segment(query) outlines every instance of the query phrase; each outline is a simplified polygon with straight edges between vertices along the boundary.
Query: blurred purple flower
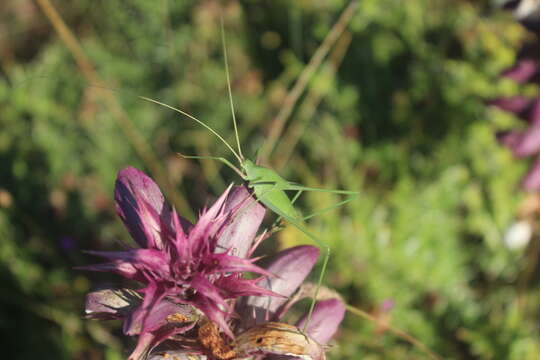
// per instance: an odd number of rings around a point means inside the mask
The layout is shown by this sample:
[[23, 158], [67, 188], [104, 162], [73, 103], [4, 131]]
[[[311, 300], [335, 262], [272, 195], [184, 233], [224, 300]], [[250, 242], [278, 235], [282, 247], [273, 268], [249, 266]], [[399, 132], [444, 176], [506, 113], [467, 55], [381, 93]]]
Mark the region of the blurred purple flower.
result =
[[382, 311], [385, 312], [390, 312], [395, 306], [395, 302], [393, 299], [389, 298], [384, 300], [381, 306]]
[[[500, 143], [510, 149], [516, 157], [521, 158], [536, 154], [537, 158], [522, 181], [522, 187], [526, 190], [532, 191], [540, 189], [540, 97], [531, 98], [520, 95], [496, 99], [489, 103], [505, 111], [510, 112], [527, 122], [528, 126], [525, 131], [516, 131], [512, 130], [499, 133], [497, 137]], [[514, 67], [506, 71], [501, 75], [519, 84], [534, 83], [540, 83], [540, 65], [537, 59], [539, 43], [537, 38], [536, 41], [529, 42], [520, 51], [520, 58]], [[512, 10], [516, 19], [526, 28], [536, 34], [540, 36], [540, 2], [533, 0], [505, 0], [501, 3], [505, 9]]]
[[[522, 131], [514, 130], [501, 132], [497, 134], [497, 138], [500, 143], [510, 149], [516, 157], [521, 158], [534, 155], [540, 153], [540, 97], [530, 99], [522, 96], [513, 96], [515, 97], [501, 98], [489, 102], [493, 105], [505, 111], [513, 113], [528, 123], [527, 129]], [[502, 76], [507, 77], [518, 83], [525, 83], [529, 81], [534, 81], [540, 72], [540, 68], [539, 63], [531, 59], [521, 59], [515, 67], [505, 72]], [[540, 189], [540, 157], [539, 155], [522, 182], [522, 187], [527, 190], [536, 190]]]
[[109, 262], [82, 267], [87, 270], [115, 272], [123, 277], [141, 282], [145, 287], [127, 297], [125, 290], [120, 293], [109, 290], [93, 293], [87, 297], [87, 314], [98, 317], [124, 318], [123, 332], [128, 335], [139, 335], [138, 344], [130, 359], [143, 358], [149, 350], [173, 335], [183, 333], [194, 327], [196, 315], [202, 313], [230, 337], [234, 336], [228, 322], [233, 310], [228, 300], [251, 295], [280, 296], [269, 288], [258, 284], [260, 279], [243, 279], [242, 272], [251, 272], [271, 277], [272, 273], [255, 265], [254, 260], [233, 255], [234, 251], [245, 255], [250, 250], [257, 230], [263, 219], [265, 210], [249, 193], [245, 187], [230, 188], [208, 209], [204, 209], [195, 225], [182, 218], [166, 203], [160, 190], [153, 180], [139, 170], [129, 167], [120, 172], [116, 181], [115, 194], [117, 211], [133, 238], [141, 247], [115, 252], [91, 251], [89, 253], [106, 258]]

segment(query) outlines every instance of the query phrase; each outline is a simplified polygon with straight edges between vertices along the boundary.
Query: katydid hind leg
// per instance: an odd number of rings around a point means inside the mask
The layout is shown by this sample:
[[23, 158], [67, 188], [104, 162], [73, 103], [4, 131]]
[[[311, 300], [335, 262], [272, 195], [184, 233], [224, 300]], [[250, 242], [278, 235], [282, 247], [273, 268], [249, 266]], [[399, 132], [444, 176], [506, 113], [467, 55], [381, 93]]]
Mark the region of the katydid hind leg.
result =
[[320, 288], [322, 284], [330, 256], [330, 246], [326, 243], [318, 238], [306, 229], [300, 222], [295, 219], [287, 219], [291, 224], [301, 231], [325, 251], [322, 267], [320, 272], [315, 291], [312, 301], [311, 301], [308, 313], [307, 320], [304, 325], [302, 331], [305, 332], [310, 323], [314, 308], [316, 303]]
[[310, 214], [303, 217], [301, 221], [305, 221], [311, 218], [325, 213], [340, 207], [350, 202], [355, 199], [356, 199], [357, 195], [353, 195], [346, 198], [346, 199], [335, 204], [316, 211]]
[[282, 188], [285, 190], [300, 190], [305, 191], [322, 192], [338, 194], [349, 195], [359, 195], [360, 193], [356, 191], [342, 190], [336, 189], [332, 189], [318, 188], [308, 187], [298, 184], [290, 182], [289, 181], [287, 185]]
[[330, 246], [320, 239], [318, 238], [303, 226], [298, 219], [291, 217], [274, 206], [273, 204], [269, 205], [265, 204], [281, 217], [282, 217], [292, 224], [295, 227], [306, 235], [320, 247], [324, 249], [325, 253], [323, 261], [322, 267], [317, 283], [314, 295], [309, 308], [307, 319], [302, 330], [304, 332], [305, 332], [310, 323], [314, 308], [316, 303], [320, 288], [322, 284], [330, 256]]
[[[309, 231], [302, 223], [303, 219], [299, 217], [293, 204], [303, 191], [322, 191], [341, 194], [356, 195], [356, 192], [336, 190], [331, 190], [312, 188], [300, 186], [286, 181], [282, 181], [271, 184], [267, 181], [261, 180], [249, 183], [254, 188], [257, 196], [261, 202], [280, 217], [285, 219], [311, 239], [320, 247], [325, 251], [322, 267], [317, 283], [314, 296], [310, 305], [306, 322], [302, 331], [304, 331], [309, 326], [320, 288], [322, 284], [330, 256], [330, 246]], [[287, 196], [285, 190], [297, 190], [292, 202]], [[355, 196], [350, 196], [350, 198], [343, 201], [330, 208], [334, 208], [342, 205], [352, 200]]]

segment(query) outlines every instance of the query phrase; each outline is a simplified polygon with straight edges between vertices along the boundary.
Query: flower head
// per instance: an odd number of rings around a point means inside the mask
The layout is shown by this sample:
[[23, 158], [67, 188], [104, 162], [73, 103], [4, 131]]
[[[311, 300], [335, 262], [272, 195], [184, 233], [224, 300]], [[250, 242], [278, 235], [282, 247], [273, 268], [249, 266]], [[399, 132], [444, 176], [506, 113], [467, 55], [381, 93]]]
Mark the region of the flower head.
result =
[[[490, 101], [489, 103], [504, 111], [512, 113], [526, 122], [523, 129], [503, 131], [497, 134], [497, 138], [500, 143], [510, 149], [515, 157], [522, 158], [534, 156], [535, 158], [527, 173], [522, 180], [521, 184], [522, 188], [528, 191], [535, 191], [540, 189], [540, 96], [530, 97], [522, 95], [515, 96], [503, 97]], [[500, 75], [518, 84], [534, 84], [540, 82], [540, 64], [537, 59], [538, 41], [534, 41], [526, 44], [519, 52], [519, 58], [514, 66]], [[538, 9], [538, 2], [524, 1], [510, 1], [506, 0], [504, 8], [512, 9], [516, 18], [524, 27], [540, 36], [540, 24], [539, 17], [535, 15]]]
[[[140, 170], [130, 167], [120, 171], [116, 182], [115, 195], [117, 211], [131, 235], [140, 247], [114, 252], [93, 251], [89, 253], [106, 258], [108, 262], [82, 267], [88, 270], [114, 272], [126, 278], [135, 280], [145, 286], [130, 295], [134, 301], [123, 293], [121, 297], [129, 306], [110, 307], [109, 300], [117, 297], [118, 293], [104, 292], [91, 294], [86, 302], [94, 305], [86, 310], [94, 315], [124, 318], [124, 333], [128, 335], [139, 335], [139, 342], [131, 358], [136, 359], [170, 336], [188, 331], [195, 325], [193, 318], [200, 312], [230, 337], [234, 336], [227, 321], [233, 311], [229, 300], [242, 296], [279, 296], [275, 292], [258, 284], [260, 279], [243, 279], [242, 272], [256, 273], [265, 277], [273, 274], [254, 264], [254, 259], [243, 258], [250, 250], [258, 228], [264, 216], [264, 209], [244, 187], [228, 188], [211, 207], [202, 211], [197, 223], [193, 225], [181, 217], [166, 202], [156, 183]], [[172, 325], [175, 319], [185, 320]], [[96, 308], [101, 303], [102, 309]]]
[[[514, 130], [504, 131], [497, 134], [497, 138], [500, 143], [510, 149], [515, 157], [519, 158], [523, 158], [536, 155], [536, 159], [526, 175], [522, 181], [522, 187], [526, 190], [538, 190], [540, 186], [540, 97], [532, 98], [518, 95], [516, 96], [499, 98], [491, 101], [491, 104], [500, 109], [514, 114], [527, 123], [525, 130]], [[515, 67], [505, 72], [501, 75], [519, 84], [531, 82], [537, 82], [540, 74], [540, 67], [536, 60], [525, 58], [518, 61]]]

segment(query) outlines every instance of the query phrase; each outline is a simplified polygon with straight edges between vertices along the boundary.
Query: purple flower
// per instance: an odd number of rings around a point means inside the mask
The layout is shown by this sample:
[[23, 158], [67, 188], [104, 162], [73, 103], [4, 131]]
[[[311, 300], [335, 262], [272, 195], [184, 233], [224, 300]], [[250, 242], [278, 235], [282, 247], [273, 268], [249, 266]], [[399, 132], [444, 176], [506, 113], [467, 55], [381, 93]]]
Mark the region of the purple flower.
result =
[[[266, 296], [248, 296], [237, 300], [235, 308], [236, 313], [226, 313], [227, 321], [237, 337], [235, 341], [230, 341], [220, 333], [216, 325], [204, 318], [197, 317], [197, 311], [191, 305], [176, 305], [166, 301], [154, 309], [150, 316], [152, 319], [165, 318], [171, 328], [177, 319], [176, 327], [181, 328], [191, 323], [181, 336], [173, 337], [162, 328], [162, 332], [153, 335], [161, 341], [167, 340], [167, 350], [155, 350], [148, 355], [151, 360], [179, 359], [222, 360], [244, 359], [253, 356], [266, 360], [279, 360], [287, 356], [299, 357], [308, 360], [325, 360], [325, 345], [335, 333], [345, 314], [345, 306], [336, 293], [326, 288], [320, 290], [321, 299], [316, 305], [305, 333], [301, 332], [307, 320], [305, 315], [293, 326], [282, 322], [288, 310], [300, 300], [311, 297], [316, 286], [312, 284], [303, 284], [304, 280], [315, 264], [319, 255], [319, 250], [312, 246], [298, 246], [279, 253], [267, 269], [278, 275], [270, 281], [263, 279], [257, 281], [259, 285], [271, 291], [286, 294], [288, 298], [278, 298]], [[105, 319], [117, 317], [130, 313], [141, 301], [136, 292], [124, 289], [95, 291], [87, 296], [86, 311], [94, 317]], [[143, 354], [143, 348], [135, 350]], [[145, 333], [144, 340], [149, 335]]]
[[[516, 157], [521, 158], [533, 155], [537, 158], [522, 181], [522, 186], [525, 190], [534, 191], [540, 189], [540, 97], [530, 98], [520, 95], [495, 99], [489, 103], [505, 111], [513, 113], [528, 123], [528, 127], [523, 131], [510, 130], [496, 134], [499, 142], [510, 149]], [[528, 42], [520, 51], [520, 58], [514, 67], [506, 71], [501, 75], [519, 84], [534, 83], [540, 83], [540, 64], [537, 59], [539, 41]], [[539, 6], [538, 2], [523, 0], [503, 0], [503, 8], [513, 10], [515, 17], [524, 27], [540, 36], [540, 17], [538, 13]]]
[[[521, 183], [525, 190], [536, 190], [540, 189], [540, 157], [536, 154], [540, 154], [540, 97], [534, 98], [528, 98], [521, 96], [513, 96], [515, 97], [500, 98], [489, 102], [493, 105], [505, 111], [513, 113], [528, 123], [528, 128], [522, 131], [514, 130], [501, 132], [497, 134], [497, 138], [500, 143], [510, 149], [516, 157], [521, 158], [537, 155], [537, 159]], [[525, 58], [519, 61], [515, 67], [503, 73], [503, 76], [508, 78], [518, 83], [536, 82], [540, 71], [540, 65], [534, 60]]]
[[[256, 266], [251, 256], [261, 237], [255, 241], [257, 231], [266, 212], [245, 187], [230, 188], [208, 209], [202, 211], [197, 224], [193, 225], [179, 216], [166, 202], [157, 185], [145, 174], [134, 168], [126, 168], [119, 173], [115, 190], [117, 211], [133, 238], [140, 247], [118, 252], [89, 252], [106, 258], [109, 262], [83, 267], [89, 270], [114, 272], [144, 285], [142, 289], [104, 289], [87, 294], [85, 311], [89, 317], [101, 319], [124, 319], [123, 330], [126, 335], [138, 335], [138, 344], [129, 359], [164, 359], [171, 356], [181, 359], [244, 359], [255, 356], [259, 359], [276, 360], [286, 355], [315, 360], [325, 359], [325, 346], [336, 331], [345, 313], [345, 306], [336, 293], [326, 289], [321, 292], [305, 334], [301, 331], [307, 320], [304, 315], [294, 326], [282, 322], [285, 314], [298, 300], [313, 296], [315, 286], [302, 284], [319, 257], [319, 249], [312, 246], [300, 246], [282, 251], [266, 269]], [[244, 271], [259, 274], [258, 278], [247, 279], [243, 277]]]
[[[202, 211], [197, 223], [193, 225], [178, 215], [166, 202], [156, 183], [140, 170], [130, 167], [120, 171], [116, 182], [115, 196], [117, 211], [131, 235], [140, 247], [114, 252], [93, 251], [89, 253], [106, 258], [108, 262], [83, 267], [83, 269], [98, 271], [110, 271], [143, 284], [143, 288], [136, 291], [118, 290], [104, 290], [92, 293], [87, 298], [87, 313], [93, 317], [124, 318], [123, 330], [126, 335], [139, 335], [137, 347], [129, 359], [144, 358], [151, 349], [168, 338], [192, 329], [202, 314], [230, 337], [234, 335], [228, 323], [233, 311], [231, 300], [241, 296], [280, 296], [270, 288], [259, 285], [260, 280], [274, 275], [254, 264], [255, 259], [243, 258], [248, 253], [252, 253], [251, 246], [266, 211], [244, 187], [229, 188], [211, 207]], [[257, 279], [243, 279], [242, 272], [256, 273], [264, 276]]]

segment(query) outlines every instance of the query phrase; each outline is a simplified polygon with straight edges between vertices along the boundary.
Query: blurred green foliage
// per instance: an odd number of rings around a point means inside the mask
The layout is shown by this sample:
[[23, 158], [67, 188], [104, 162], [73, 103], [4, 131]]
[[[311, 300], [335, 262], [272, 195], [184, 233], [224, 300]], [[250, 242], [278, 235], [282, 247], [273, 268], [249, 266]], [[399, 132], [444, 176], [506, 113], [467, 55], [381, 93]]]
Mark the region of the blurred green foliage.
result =
[[[153, 168], [134, 148], [132, 137], [105, 98], [114, 96], [169, 176], [161, 186], [177, 193], [176, 204], [189, 217], [238, 177], [215, 162], [182, 161], [175, 152], [231, 157], [226, 148], [204, 129], [166, 109], [142, 101], [133, 95], [147, 95], [196, 115], [229, 139], [233, 138], [219, 30], [219, 15], [224, 14], [232, 80], [243, 150], [251, 156], [261, 147], [287, 92], [346, 5], [346, 1], [226, 1], [221, 8], [220, 1], [100, 1], [54, 2], [109, 89], [89, 83], [35, 2], [10, 0], [0, 18], [1, 79], [0, 84], [0, 332], [5, 357], [53, 359], [122, 359], [133, 342], [122, 337], [118, 326], [82, 320], [83, 295], [95, 285], [120, 282], [118, 278], [75, 271], [71, 267], [96, 261], [83, 255], [82, 249], [113, 249], [130, 238], [115, 215], [112, 191], [117, 171], [130, 164], [149, 171]], [[516, 120], [484, 106], [487, 98], [519, 91], [497, 77], [501, 70], [511, 65], [526, 35], [520, 26], [489, 1], [443, 0], [363, 0], [348, 29], [310, 83], [268, 162], [287, 178], [311, 186], [361, 190], [358, 201], [314, 219], [309, 225], [331, 245], [333, 254], [326, 280], [351, 304], [380, 315], [448, 359], [535, 359], [540, 349], [536, 260], [523, 251], [508, 251], [502, 240], [506, 228], [513, 222], [521, 195], [516, 187], [524, 167], [496, 144], [494, 131]], [[409, 359], [426, 357], [417, 348], [349, 313], [330, 355], [334, 359]], [[338, 201], [333, 195], [308, 192], [298, 204], [307, 213]], [[296, 230], [287, 228], [277, 235], [281, 247], [307, 242]], [[394, 302], [394, 308], [385, 315], [379, 310], [386, 299]]]

